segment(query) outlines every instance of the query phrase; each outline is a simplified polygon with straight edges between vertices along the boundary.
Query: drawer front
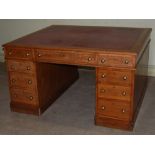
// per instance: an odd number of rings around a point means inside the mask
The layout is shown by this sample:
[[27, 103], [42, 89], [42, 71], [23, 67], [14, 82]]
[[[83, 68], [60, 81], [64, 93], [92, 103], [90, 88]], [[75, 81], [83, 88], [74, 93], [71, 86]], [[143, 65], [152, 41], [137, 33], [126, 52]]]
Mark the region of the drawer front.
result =
[[11, 97], [12, 101], [17, 102], [19, 102], [29, 104], [36, 105], [37, 104], [36, 95], [34, 91], [28, 91], [20, 89], [11, 89]]
[[20, 73], [10, 72], [10, 76], [9, 74], [10, 80], [10, 87], [13, 88], [20, 88], [28, 90], [35, 90], [35, 85], [36, 87], [35, 81], [33, 77], [29, 75]]
[[33, 58], [33, 53], [31, 49], [26, 49], [18, 48], [20, 49], [16, 48], [18, 49], [11, 48], [9, 48], [5, 50], [5, 57], [9, 59], [17, 59], [32, 60]]
[[52, 51], [46, 50], [37, 50], [35, 54], [35, 57], [37, 61], [46, 62], [51, 62], [71, 64], [84, 65], [88, 65], [88, 66], [92, 65], [96, 65], [97, 63], [96, 55], [94, 54], [89, 53], [85, 54], [82, 53], [84, 52], [68, 51], [58, 51], [50, 50]]
[[129, 87], [120, 86], [110, 85], [106, 85], [98, 84], [98, 96], [101, 97], [108, 99], [115, 99], [129, 101], [131, 100], [131, 88]]
[[72, 56], [74, 56], [75, 63], [79, 65], [92, 66], [96, 66], [97, 64], [97, 62], [96, 55], [92, 53], [89, 53], [83, 54], [83, 52], [78, 52]]
[[58, 51], [54, 50], [56, 51], [52, 50], [50, 51], [48, 50], [36, 50], [35, 57], [37, 61], [50, 62], [58, 62], [62, 63], [60, 62], [65, 63], [65, 62], [67, 63], [72, 62], [72, 52], [64, 51]]
[[7, 60], [7, 64], [8, 68], [9, 71], [13, 71], [14, 72], [15, 71], [25, 73], [32, 73], [30, 74], [34, 73], [35, 69], [35, 66], [33, 62], [23, 61], [19, 61]]
[[129, 120], [130, 116], [130, 104], [128, 103], [117, 101], [105, 100], [101, 98], [99, 100], [98, 98], [97, 108], [96, 106], [97, 110], [97, 113], [102, 116], [105, 116], [114, 118], [124, 120]]
[[131, 56], [114, 55], [103, 54], [99, 54], [98, 57], [98, 65], [101, 66], [105, 66], [120, 67], [134, 67], [135, 65], [135, 58]]
[[97, 80], [99, 83], [117, 85], [123, 85], [130, 86], [132, 81], [132, 71], [119, 70], [113, 69], [96, 69], [98, 70], [97, 73]]

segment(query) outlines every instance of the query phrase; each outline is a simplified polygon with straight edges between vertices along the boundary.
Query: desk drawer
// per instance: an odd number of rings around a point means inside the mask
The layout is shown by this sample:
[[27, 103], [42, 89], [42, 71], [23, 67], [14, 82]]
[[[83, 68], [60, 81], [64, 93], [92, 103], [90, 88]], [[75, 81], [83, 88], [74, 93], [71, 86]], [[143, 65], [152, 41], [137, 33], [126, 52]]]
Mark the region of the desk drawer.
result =
[[74, 62], [72, 59], [72, 52], [68, 51], [64, 51], [58, 50], [60, 51], [52, 50], [36, 50], [35, 57], [37, 61], [50, 62], [57, 62], [61, 63], [62, 61], [62, 63], [66, 62], [67, 63], [72, 62], [70, 63]]
[[33, 91], [28, 91], [20, 89], [11, 89], [10, 93], [11, 91], [11, 97], [12, 101], [22, 103], [30, 104], [34, 105], [37, 104], [36, 95], [37, 94]]
[[76, 52], [74, 55], [74, 59], [76, 63], [76, 64], [88, 66], [96, 66], [97, 64], [97, 62], [96, 55], [92, 53], [86, 53], [86, 54], [83, 52]]
[[8, 59], [18, 59], [29, 60], [33, 60], [33, 51], [31, 49], [19, 48], [7, 48], [5, 51], [5, 57]]
[[129, 101], [131, 100], [131, 88], [129, 87], [120, 86], [110, 85], [98, 84], [98, 96], [103, 98], [110, 99], [115, 99]]
[[103, 69], [97, 68], [97, 80], [99, 83], [108, 84], [117, 85], [130, 86], [132, 82], [132, 71], [128, 70], [120, 69], [113, 69], [109, 68], [107, 69]]
[[10, 87], [13, 88], [21, 88], [27, 90], [35, 90], [36, 84], [35, 80], [34, 80], [33, 76], [31, 76], [27, 74], [20, 73], [10, 72], [9, 79], [10, 77]]
[[109, 54], [110, 55], [106, 54], [99, 54], [98, 57], [98, 65], [101, 66], [105, 66], [120, 67], [134, 67], [135, 65], [135, 57], [130, 56], [126, 55], [126, 56], [121, 55], [117, 55]]
[[93, 66], [97, 64], [97, 62], [96, 55], [91, 53], [88, 53], [84, 54], [83, 52], [71, 51], [58, 51], [50, 50], [52, 51], [46, 50], [37, 50], [35, 56], [37, 61], [46, 62], [54, 62], [70, 64], [85, 65], [89, 66], [93, 65]]
[[101, 98], [99, 98], [98, 101], [96, 109], [97, 109], [97, 113], [101, 116], [105, 116], [114, 118], [122, 120], [129, 120], [130, 116], [130, 104], [125, 102], [115, 101], [109, 100], [105, 100]]
[[16, 72], [27, 73], [32, 73], [30, 74], [34, 73], [35, 69], [35, 66], [33, 62], [25, 61], [21, 61], [11, 60], [7, 60], [7, 62], [8, 70], [11, 71], [15, 72], [16, 70]]

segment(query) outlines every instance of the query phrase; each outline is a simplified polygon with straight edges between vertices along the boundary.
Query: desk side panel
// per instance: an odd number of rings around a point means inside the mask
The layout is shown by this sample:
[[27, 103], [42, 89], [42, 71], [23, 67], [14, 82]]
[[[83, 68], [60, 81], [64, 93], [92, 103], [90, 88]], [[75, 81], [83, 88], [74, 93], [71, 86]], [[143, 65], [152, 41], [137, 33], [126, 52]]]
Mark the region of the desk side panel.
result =
[[144, 97], [147, 86], [148, 78], [148, 69], [149, 53], [149, 43], [148, 43], [143, 52], [143, 53], [140, 58], [136, 66], [135, 80], [134, 85], [134, 90], [133, 107], [133, 113], [134, 111], [133, 118], [133, 122], [135, 121], [140, 108]]

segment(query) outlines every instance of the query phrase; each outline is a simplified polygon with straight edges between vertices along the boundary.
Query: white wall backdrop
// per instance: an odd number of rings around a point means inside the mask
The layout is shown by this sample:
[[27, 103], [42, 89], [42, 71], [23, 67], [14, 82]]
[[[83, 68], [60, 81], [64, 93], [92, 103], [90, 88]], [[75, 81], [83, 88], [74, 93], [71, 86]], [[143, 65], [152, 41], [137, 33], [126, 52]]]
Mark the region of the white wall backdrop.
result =
[[[155, 45], [155, 20], [144, 20], [146, 19], [140, 20], [134, 20], [136, 19], [130, 20], [129, 19], [123, 20], [118, 20], [108, 19], [110, 20], [102, 19], [94, 19], [96, 20], [90, 19], [88, 20], [84, 19], [80, 19], [76, 20], [72, 19], [61, 19], [41, 20], [29, 20], [31, 19], [25, 20], [26, 19], [18, 20], [2, 20], [1, 18], [0, 23], [0, 45], [13, 40], [37, 30], [53, 24], [68, 25], [81, 25], [100, 26], [114, 26], [133, 27], [142, 27], [147, 28], [145, 27], [151, 28], [153, 29], [151, 37], [152, 41], [151, 42], [150, 52], [149, 67], [149, 74], [155, 76], [155, 51], [154, 53]], [[2, 50], [0, 47], [0, 61], [3, 61], [4, 59]]]

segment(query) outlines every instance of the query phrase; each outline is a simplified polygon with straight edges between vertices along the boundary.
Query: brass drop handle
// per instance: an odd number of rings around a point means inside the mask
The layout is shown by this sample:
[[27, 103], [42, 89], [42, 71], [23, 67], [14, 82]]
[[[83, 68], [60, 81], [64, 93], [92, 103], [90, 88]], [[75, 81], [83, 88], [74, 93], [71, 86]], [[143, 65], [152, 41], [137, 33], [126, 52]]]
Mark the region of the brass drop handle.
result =
[[105, 59], [101, 59], [101, 63], [105, 63], [106, 60]]
[[27, 66], [27, 70], [30, 70], [30, 68], [31, 67]]
[[121, 93], [123, 94], [121, 95], [126, 96], [126, 92], [125, 91]]
[[32, 100], [33, 100], [33, 96], [29, 96], [29, 99]]
[[129, 61], [127, 60], [124, 61], [125, 64], [129, 64]]
[[104, 110], [105, 110], [105, 106], [102, 106], [101, 109]]
[[26, 56], [30, 56], [30, 53], [27, 53]]
[[105, 93], [105, 89], [101, 89], [100, 91], [101, 93]]
[[127, 80], [127, 76], [123, 76], [123, 80]]
[[101, 77], [104, 78], [107, 76], [104, 74], [102, 74]]
[[125, 113], [125, 109], [122, 109], [122, 113]]
[[32, 84], [32, 80], [28, 80], [28, 84]]

